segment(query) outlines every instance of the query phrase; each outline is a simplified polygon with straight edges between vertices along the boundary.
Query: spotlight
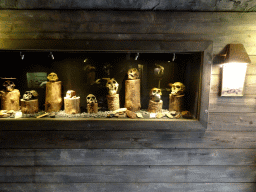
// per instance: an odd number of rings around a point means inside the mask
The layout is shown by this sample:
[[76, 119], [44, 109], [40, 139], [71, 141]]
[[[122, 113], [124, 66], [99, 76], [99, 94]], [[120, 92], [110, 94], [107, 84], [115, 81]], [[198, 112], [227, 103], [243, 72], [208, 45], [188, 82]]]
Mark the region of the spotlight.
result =
[[54, 56], [53, 56], [52, 52], [50, 52], [49, 57], [51, 57], [52, 60], [54, 60]]
[[137, 53], [135, 57], [135, 60], [137, 60], [139, 56], [139, 53]]
[[21, 60], [24, 60], [24, 54], [21, 53], [23, 52], [20, 52]]
[[172, 60], [173, 62], [176, 58], [175, 53], [173, 53], [173, 57]]

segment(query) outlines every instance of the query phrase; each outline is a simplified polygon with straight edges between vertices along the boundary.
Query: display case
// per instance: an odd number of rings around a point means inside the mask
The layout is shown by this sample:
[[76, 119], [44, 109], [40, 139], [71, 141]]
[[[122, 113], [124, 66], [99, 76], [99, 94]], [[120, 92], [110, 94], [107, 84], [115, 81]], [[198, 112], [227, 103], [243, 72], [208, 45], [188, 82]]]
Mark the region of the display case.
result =
[[[208, 119], [208, 114], [210, 80], [212, 56], [212, 43], [208, 41], [184, 41], [176, 42], [154, 41], [84, 41], [84, 45], [80, 42], [75, 42], [76, 45], [63, 42], [49, 41], [47, 46], [52, 47], [54, 42], [54, 48], [46, 49], [45, 42], [35, 47], [36, 42], [25, 42], [16, 46], [6, 44], [6, 48], [0, 52], [3, 61], [7, 61], [4, 70], [0, 71], [1, 83], [1, 120], [14, 121], [63, 121], [86, 122], [90, 121], [99, 122], [107, 121], [120, 122], [139, 121], [143, 123], [163, 121], [170, 125], [200, 125], [206, 126]], [[6, 93], [10, 94], [14, 90], [18, 90], [20, 95], [17, 95], [20, 108], [4, 108]], [[7, 91], [7, 86], [10, 82], [14, 84], [15, 89]], [[8, 78], [15, 78], [15, 81], [7, 82]], [[15, 112], [10, 113], [11, 109]]]

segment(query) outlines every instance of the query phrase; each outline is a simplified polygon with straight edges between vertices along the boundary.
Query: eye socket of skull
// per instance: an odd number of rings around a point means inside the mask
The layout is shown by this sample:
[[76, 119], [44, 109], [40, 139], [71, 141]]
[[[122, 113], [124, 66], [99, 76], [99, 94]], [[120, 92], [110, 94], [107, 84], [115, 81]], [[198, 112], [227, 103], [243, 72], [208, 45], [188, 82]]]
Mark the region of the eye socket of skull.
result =
[[180, 89], [181, 88], [178, 84], [176, 87], [176, 88]]

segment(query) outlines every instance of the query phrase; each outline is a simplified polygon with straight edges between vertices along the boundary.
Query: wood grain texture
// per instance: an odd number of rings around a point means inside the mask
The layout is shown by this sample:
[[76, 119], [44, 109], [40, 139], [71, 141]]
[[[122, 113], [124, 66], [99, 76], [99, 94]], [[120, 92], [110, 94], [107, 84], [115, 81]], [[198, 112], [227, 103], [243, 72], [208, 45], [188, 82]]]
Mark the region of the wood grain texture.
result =
[[23, 168], [21, 167], [0, 167], [0, 182], [3, 183], [27, 182], [54, 183], [80, 183], [89, 182], [104, 183], [108, 182], [123, 183], [137, 183], [139, 182], [144, 183], [157, 182], [163, 183], [184, 182], [255, 182], [256, 170], [255, 166], [178, 166], [157, 166], [153, 165], [154, 166], [79, 166], [65, 167], [61, 166], [55, 167], [56, 166], [30, 167]]
[[0, 13], [1, 19], [1, 30], [0, 37], [4, 39], [51, 39], [91, 39], [92, 36], [93, 39], [138, 40], [182, 40], [186, 39], [195, 40], [210, 40], [214, 41], [213, 50], [214, 54], [219, 54], [228, 43], [243, 43], [249, 55], [256, 55], [254, 44], [255, 39], [254, 30], [256, 13], [249, 13], [195, 12], [153, 12], [109, 11], [94, 11], [72, 10], [2, 10]]
[[130, 1], [100, 0], [96, 1], [88, 0], [85, 2], [81, 0], [72, 1], [68, 0], [64, 0], [60, 3], [58, 0], [54, 0], [50, 2], [47, 1], [42, 3], [41, 1], [37, 0], [9, 0], [1, 2], [0, 7], [3, 9], [57, 9], [69, 9], [104, 10], [148, 10], [177, 11], [249, 11], [255, 11], [255, 2], [247, 0], [239, 2], [227, 1], [220, 1], [210, 0], [206, 2], [202, 0], [190, 1], [172, 1], [171, 3], [167, 0], [160, 0], [162, 1], [154, 0], [150, 0], [146, 1], [144, 0]]
[[67, 131], [60, 131], [56, 132], [50, 131], [3, 131], [0, 133], [1, 149], [8, 149], [14, 148], [19, 149], [52, 149], [56, 148], [63, 149], [102, 149], [106, 148], [115, 149], [128, 149], [149, 148], [153, 149], [160, 148], [242, 148], [255, 149], [256, 145], [256, 132], [243, 132], [221, 131], [193, 132], [167, 132], [149, 131], [145, 132], [141, 131]]
[[161, 121], [161, 120], [154, 121], [150, 120], [146, 120], [146, 121], [138, 119], [134, 120], [130, 119], [122, 119], [122, 126], [120, 126], [120, 119], [112, 119], [88, 118], [82, 118], [80, 119], [74, 118], [65, 119], [57, 118], [56, 119], [50, 118], [37, 119], [29, 118], [26, 119], [0, 119], [1, 127], [0, 126], [1, 131], [38, 131], [42, 130], [49, 131], [59, 131], [63, 130], [68, 131], [72, 130], [73, 131], [94, 131], [98, 130], [107, 131], [151, 131], [180, 132], [192, 132], [205, 131], [205, 128], [201, 125], [199, 121], [195, 120], [170, 120], [166, 119]]
[[221, 165], [233, 165], [231, 166], [251, 165], [255, 165], [255, 155], [256, 149], [0, 149], [0, 166], [53, 166], [97, 166], [127, 165], [171, 165], [187, 165], [189, 166], [194, 165], [198, 166]]
[[107, 191], [117, 191], [121, 192], [134, 191], [142, 191], [153, 192], [157, 191], [166, 192], [173, 191], [182, 192], [186, 191], [187, 192], [197, 192], [214, 191], [231, 192], [229, 191], [236, 192], [255, 192], [255, 183], [209, 183], [54, 183], [56, 184], [48, 183], [0, 183], [0, 188], [5, 192], [13, 191], [26, 192], [32, 192], [36, 191], [43, 192], [71, 192], [69, 191], [76, 192], [84, 192]]
[[208, 129], [208, 130], [212, 130], [235, 131], [246, 131], [250, 132], [255, 131], [256, 127], [255, 125], [256, 123], [255, 119], [256, 115], [256, 113], [243, 113], [239, 112], [235, 113], [229, 112], [231, 113], [219, 113], [215, 112], [217, 113], [211, 113], [209, 120]]

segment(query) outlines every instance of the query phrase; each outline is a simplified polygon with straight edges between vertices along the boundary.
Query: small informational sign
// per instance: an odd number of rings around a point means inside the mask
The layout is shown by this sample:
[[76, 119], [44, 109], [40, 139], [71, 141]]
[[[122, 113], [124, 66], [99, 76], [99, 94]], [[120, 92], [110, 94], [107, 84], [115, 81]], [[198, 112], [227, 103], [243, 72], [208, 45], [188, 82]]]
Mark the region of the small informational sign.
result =
[[27, 78], [28, 88], [42, 88], [42, 86], [40, 86], [43, 82], [47, 81], [47, 73], [45, 72], [28, 72], [27, 74]]
[[140, 113], [136, 113], [137, 117], [139, 118], [143, 118], [143, 115]]
[[156, 118], [156, 113], [150, 113], [150, 118]]

